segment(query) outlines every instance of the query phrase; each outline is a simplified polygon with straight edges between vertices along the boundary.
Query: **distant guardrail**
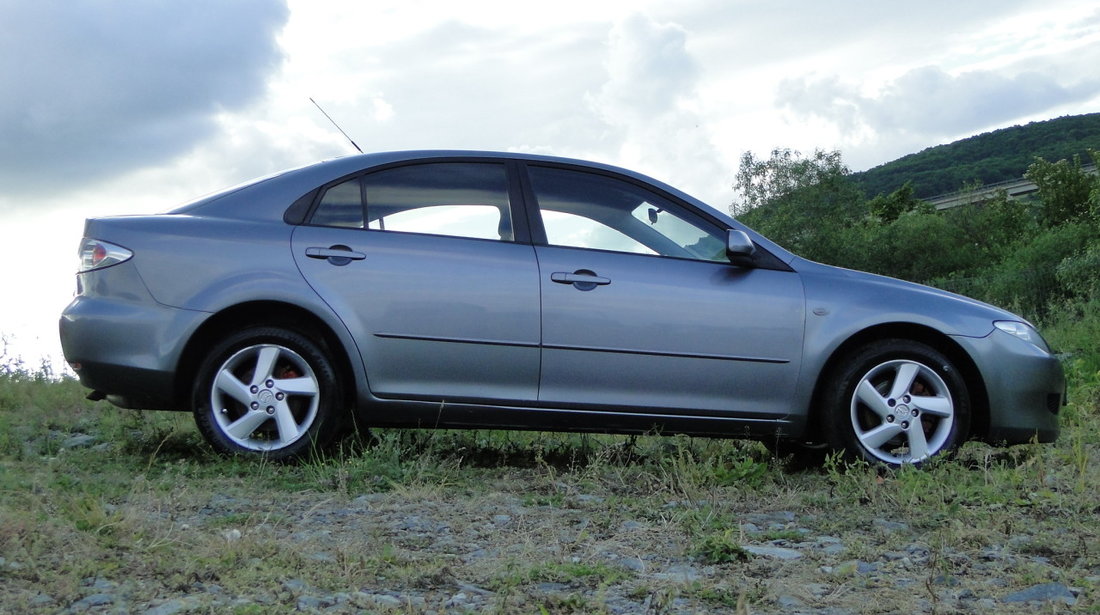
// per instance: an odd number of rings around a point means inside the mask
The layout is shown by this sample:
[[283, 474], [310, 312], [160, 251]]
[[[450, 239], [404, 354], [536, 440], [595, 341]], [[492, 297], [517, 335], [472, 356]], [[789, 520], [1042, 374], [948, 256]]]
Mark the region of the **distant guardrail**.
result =
[[[948, 209], [964, 205], [979, 204], [991, 200], [1003, 191], [1009, 199], [1020, 199], [1037, 192], [1039, 188], [1032, 182], [1022, 177], [1018, 179], [1006, 180], [987, 185], [983, 185], [976, 188], [937, 195], [923, 200], [939, 210]], [[1094, 174], [1098, 173], [1097, 165], [1087, 165], [1082, 167], [1084, 171]]]

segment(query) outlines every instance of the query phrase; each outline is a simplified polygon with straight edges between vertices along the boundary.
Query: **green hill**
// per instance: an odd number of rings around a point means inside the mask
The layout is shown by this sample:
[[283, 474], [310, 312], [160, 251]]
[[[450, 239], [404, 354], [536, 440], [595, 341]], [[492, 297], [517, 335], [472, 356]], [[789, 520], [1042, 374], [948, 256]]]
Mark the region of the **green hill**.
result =
[[1070, 116], [992, 131], [947, 144], [935, 146], [859, 173], [853, 173], [852, 177], [868, 197], [892, 192], [908, 181], [912, 181], [916, 197], [925, 198], [962, 189], [964, 185], [977, 181], [985, 185], [1021, 177], [1036, 156], [1055, 161], [1078, 154], [1086, 161], [1086, 149], [1100, 149], [1100, 113]]

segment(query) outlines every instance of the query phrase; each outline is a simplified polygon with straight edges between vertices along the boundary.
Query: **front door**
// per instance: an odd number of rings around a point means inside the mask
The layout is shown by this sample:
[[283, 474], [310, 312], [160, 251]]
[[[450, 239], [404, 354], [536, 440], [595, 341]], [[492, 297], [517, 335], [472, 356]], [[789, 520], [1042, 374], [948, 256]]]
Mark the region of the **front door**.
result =
[[529, 166], [528, 172], [548, 245], [536, 246], [543, 306], [543, 349], [539, 401], [550, 405], [670, 413], [686, 412], [776, 420], [787, 415], [801, 360], [804, 302], [801, 282], [795, 272], [734, 266], [725, 255], [725, 231], [685, 206], [622, 179], [569, 169]]

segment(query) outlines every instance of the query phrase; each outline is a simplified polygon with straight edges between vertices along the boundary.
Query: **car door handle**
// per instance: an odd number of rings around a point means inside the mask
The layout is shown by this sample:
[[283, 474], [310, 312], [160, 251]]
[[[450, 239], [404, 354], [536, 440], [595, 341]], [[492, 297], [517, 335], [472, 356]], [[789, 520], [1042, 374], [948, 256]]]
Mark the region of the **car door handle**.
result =
[[551, 274], [551, 281], [562, 284], [572, 284], [579, 290], [591, 290], [600, 285], [608, 285], [612, 281], [608, 278], [599, 276], [593, 272], [586, 270], [579, 270], [573, 273], [559, 272], [555, 272]]
[[328, 259], [331, 264], [338, 265], [345, 265], [354, 260], [362, 260], [366, 258], [365, 254], [360, 252], [354, 251], [349, 247], [341, 245], [336, 245], [329, 248], [314, 247], [310, 247], [305, 250], [306, 257], [318, 259]]

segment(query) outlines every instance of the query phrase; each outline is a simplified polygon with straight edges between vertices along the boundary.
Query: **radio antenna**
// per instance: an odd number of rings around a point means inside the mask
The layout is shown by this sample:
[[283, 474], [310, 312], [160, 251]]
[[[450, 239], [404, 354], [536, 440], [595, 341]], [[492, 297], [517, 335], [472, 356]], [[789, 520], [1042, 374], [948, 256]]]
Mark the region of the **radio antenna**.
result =
[[348, 140], [357, 151], [362, 155], [363, 151], [347, 133], [336, 123], [312, 97], [308, 98], [318, 109]]

